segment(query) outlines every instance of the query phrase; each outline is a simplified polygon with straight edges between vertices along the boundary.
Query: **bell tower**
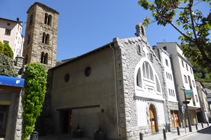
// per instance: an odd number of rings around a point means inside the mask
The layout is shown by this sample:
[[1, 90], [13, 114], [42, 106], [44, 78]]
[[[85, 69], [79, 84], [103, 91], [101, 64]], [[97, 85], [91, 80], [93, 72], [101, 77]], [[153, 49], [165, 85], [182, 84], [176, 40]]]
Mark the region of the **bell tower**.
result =
[[25, 59], [23, 64], [27, 64], [32, 62], [36, 62], [41, 64], [46, 67], [46, 71], [47, 70], [56, 65], [56, 61], [57, 43], [57, 39], [58, 21], [58, 17], [59, 13], [53, 9], [47, 6], [37, 2], [36, 2], [28, 9], [27, 14], [28, 14], [27, 19], [25, 37], [23, 55]]

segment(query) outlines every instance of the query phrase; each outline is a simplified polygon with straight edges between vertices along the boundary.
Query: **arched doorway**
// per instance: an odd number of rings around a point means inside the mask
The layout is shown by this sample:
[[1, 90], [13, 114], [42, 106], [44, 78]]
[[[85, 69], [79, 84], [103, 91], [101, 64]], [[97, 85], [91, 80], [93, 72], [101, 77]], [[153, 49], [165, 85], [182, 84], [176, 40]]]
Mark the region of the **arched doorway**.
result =
[[157, 120], [156, 119], [154, 106], [152, 105], [150, 105], [149, 113], [150, 117], [151, 129], [151, 133], [157, 132], [156, 126], [156, 122]]

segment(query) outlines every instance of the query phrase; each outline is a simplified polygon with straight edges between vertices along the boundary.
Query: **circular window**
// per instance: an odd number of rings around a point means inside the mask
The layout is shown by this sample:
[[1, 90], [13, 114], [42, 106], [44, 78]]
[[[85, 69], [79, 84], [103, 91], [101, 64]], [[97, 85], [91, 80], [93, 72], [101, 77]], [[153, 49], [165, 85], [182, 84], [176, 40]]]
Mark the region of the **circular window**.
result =
[[91, 73], [91, 68], [90, 67], [86, 67], [84, 72], [85, 76], [87, 76], [88, 77]]
[[64, 79], [65, 82], [68, 82], [70, 77], [69, 74], [65, 74]]

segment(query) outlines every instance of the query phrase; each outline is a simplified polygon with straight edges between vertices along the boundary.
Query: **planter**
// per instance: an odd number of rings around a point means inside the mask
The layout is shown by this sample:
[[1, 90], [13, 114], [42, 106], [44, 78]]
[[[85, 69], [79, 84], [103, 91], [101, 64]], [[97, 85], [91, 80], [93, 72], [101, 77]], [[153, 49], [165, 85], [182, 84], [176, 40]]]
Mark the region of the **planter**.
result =
[[94, 139], [97, 140], [105, 140], [105, 133], [100, 134], [102, 133], [96, 133], [95, 131], [94, 135]]
[[73, 137], [78, 138], [82, 138], [83, 136], [83, 131], [73, 131]]

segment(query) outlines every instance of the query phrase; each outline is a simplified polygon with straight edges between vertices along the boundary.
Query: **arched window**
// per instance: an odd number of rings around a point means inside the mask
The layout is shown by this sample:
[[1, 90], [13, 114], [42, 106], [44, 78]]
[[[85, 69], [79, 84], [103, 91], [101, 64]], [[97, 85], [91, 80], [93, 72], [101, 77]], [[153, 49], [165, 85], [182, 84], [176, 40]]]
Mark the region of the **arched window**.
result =
[[42, 52], [41, 55], [41, 63], [45, 62], [44, 61], [44, 52]]
[[146, 77], [146, 67], [144, 62], [143, 64], [143, 68], [142, 66], [143, 70], [143, 77], [147, 78]]
[[44, 57], [44, 64], [48, 64], [48, 53], [46, 53]]
[[45, 44], [49, 44], [49, 34], [47, 34], [45, 38]]
[[51, 25], [52, 17], [50, 14], [48, 17], [48, 23], [46, 24]]
[[29, 25], [31, 25], [33, 21], [33, 14], [32, 16], [31, 14], [30, 19]]
[[28, 60], [28, 55], [26, 55], [25, 60], [25, 64], [27, 64]]
[[42, 43], [45, 43], [45, 37], [46, 35], [43, 31]]
[[154, 80], [154, 77], [152, 69], [149, 63], [145, 61], [145, 63], [144, 61], [142, 68], [143, 66], [143, 77], [148, 78], [146, 79]]
[[30, 42], [30, 34], [29, 34], [27, 42], [27, 46]]
[[47, 24], [48, 20], [48, 14], [46, 12], [45, 15], [44, 23]]
[[155, 76], [156, 78], [156, 88], [158, 92], [161, 92], [160, 86], [157, 76]]
[[136, 79], [137, 81], [137, 86], [142, 87], [142, 82], [141, 75], [141, 71], [139, 67]]

